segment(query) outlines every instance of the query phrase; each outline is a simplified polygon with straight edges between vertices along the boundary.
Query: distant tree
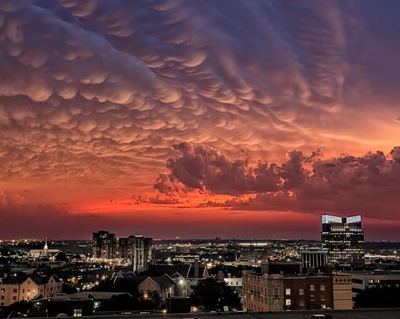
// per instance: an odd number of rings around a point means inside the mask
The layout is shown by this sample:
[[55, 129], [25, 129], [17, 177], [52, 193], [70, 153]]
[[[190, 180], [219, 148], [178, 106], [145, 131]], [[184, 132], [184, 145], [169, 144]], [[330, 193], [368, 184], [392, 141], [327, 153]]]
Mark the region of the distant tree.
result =
[[396, 308], [400, 307], [400, 288], [384, 287], [374, 287], [372, 288], [367, 288], [363, 291], [357, 294], [355, 301], [355, 308]]
[[63, 283], [62, 288], [62, 293], [69, 294], [77, 293], [78, 291], [78, 289], [74, 286], [70, 284], [66, 283]]
[[213, 278], [208, 278], [198, 282], [198, 283], [194, 288], [193, 292], [191, 296], [191, 301], [192, 305], [197, 306], [202, 306], [209, 310], [214, 310], [221, 309], [224, 305], [232, 308], [241, 309], [241, 304], [240, 297], [231, 287], [227, 286], [225, 282], [219, 282]]
[[67, 255], [63, 252], [59, 252], [59, 254], [58, 252], [56, 256], [55, 254], [55, 260], [58, 261], [67, 261], [68, 259]]

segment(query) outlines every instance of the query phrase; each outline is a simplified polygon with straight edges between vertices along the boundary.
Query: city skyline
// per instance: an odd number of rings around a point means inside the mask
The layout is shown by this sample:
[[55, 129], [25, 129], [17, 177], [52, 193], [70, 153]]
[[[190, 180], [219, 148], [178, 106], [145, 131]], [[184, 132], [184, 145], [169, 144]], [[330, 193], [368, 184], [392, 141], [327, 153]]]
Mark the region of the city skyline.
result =
[[398, 195], [400, 191], [400, 121], [399, 96], [400, 70], [398, 37], [400, 8], [398, 1], [336, 1], [223, 0], [219, 1], [141, 0], [46, 1], [2, 0], [0, 6], [0, 207], [0, 239], [47, 237], [61, 239], [82, 239], [98, 229], [105, 229], [123, 236], [138, 232], [154, 238], [270, 238], [319, 239], [320, 216], [324, 214], [341, 216], [362, 215], [366, 240], [395, 240], [400, 226]]

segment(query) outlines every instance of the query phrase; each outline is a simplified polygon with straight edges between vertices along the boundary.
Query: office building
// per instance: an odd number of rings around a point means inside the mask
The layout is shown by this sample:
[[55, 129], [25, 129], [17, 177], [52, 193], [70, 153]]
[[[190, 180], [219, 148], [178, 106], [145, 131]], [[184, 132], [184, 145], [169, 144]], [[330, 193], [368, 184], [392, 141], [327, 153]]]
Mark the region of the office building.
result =
[[352, 309], [351, 277], [347, 275], [336, 275], [338, 274], [310, 276], [305, 275], [293, 276], [286, 276], [279, 274], [250, 274], [245, 272], [243, 275], [243, 289], [242, 298], [244, 311], [273, 311], [296, 310], [325, 309]]
[[322, 230], [321, 234], [322, 248], [328, 250], [328, 261], [334, 264], [345, 265], [349, 265], [364, 264], [364, 233], [362, 230], [361, 216], [344, 217], [346, 218], [328, 215], [322, 215]]
[[240, 251], [240, 261], [243, 262], [253, 262], [267, 260], [268, 258], [269, 249], [269, 245], [268, 243], [260, 242], [242, 242], [244, 243], [239, 243]]
[[326, 266], [328, 258], [327, 259], [328, 251], [329, 250], [311, 249], [307, 249], [309, 250], [302, 251], [300, 252], [302, 267], [305, 269], [322, 269]]
[[376, 270], [372, 271], [351, 271], [344, 273], [352, 277], [352, 286], [353, 300], [357, 294], [363, 292], [366, 288], [381, 287], [387, 287], [400, 288], [400, 271], [393, 271]]
[[146, 238], [140, 235], [134, 235], [127, 238], [119, 238], [119, 257], [125, 259], [130, 260], [132, 263], [133, 271], [142, 271], [147, 269], [148, 265], [152, 258], [152, 238]]
[[92, 242], [92, 257], [95, 259], [102, 259], [102, 260], [115, 258], [116, 248], [116, 239], [115, 234], [110, 233], [107, 231], [101, 230], [93, 233]]

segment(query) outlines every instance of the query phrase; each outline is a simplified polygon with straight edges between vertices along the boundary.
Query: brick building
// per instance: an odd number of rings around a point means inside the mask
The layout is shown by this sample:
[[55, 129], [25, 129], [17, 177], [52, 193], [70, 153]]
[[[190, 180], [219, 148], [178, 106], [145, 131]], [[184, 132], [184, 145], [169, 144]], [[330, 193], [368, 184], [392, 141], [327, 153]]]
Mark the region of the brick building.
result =
[[351, 276], [333, 274], [329, 275], [318, 275], [310, 276], [308, 275], [286, 276], [282, 274], [249, 274], [245, 272], [243, 275], [243, 294], [242, 292], [243, 308], [246, 311], [274, 311], [293, 310], [324, 309], [328, 308], [335, 309], [352, 309], [351, 280]]

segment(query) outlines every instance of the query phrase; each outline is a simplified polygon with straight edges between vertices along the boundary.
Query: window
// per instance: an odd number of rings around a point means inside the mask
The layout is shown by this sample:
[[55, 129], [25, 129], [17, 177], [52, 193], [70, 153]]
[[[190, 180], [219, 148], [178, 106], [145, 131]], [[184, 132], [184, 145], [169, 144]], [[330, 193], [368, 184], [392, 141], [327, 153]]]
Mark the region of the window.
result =
[[286, 303], [285, 301], [286, 305], [286, 306], [290, 306], [291, 304], [291, 300], [290, 299], [286, 299]]
[[1, 293], [5, 293], [5, 288], [1, 288]]
[[278, 299], [274, 299], [274, 306], [279, 306], [279, 300]]
[[310, 285], [310, 291], [315, 291], [315, 286], [314, 285]]
[[1, 296], [0, 299], [1, 300], [5, 300], [5, 296]]
[[291, 293], [291, 289], [290, 288], [286, 288], [285, 293], [286, 295], [290, 295]]
[[310, 301], [315, 301], [315, 295], [311, 294], [313, 295], [310, 295]]
[[22, 292], [25, 293], [25, 289], [23, 289]]
[[299, 305], [300, 307], [304, 307], [305, 305], [304, 300], [302, 299], [299, 300]]
[[74, 309], [73, 312], [73, 316], [76, 317], [81, 317], [82, 315], [82, 309]]
[[278, 297], [279, 295], [279, 288], [273, 288], [273, 293], [274, 297]]
[[323, 284], [320, 285], [320, 290], [323, 291], [325, 291], [325, 285]]
[[301, 288], [299, 290], [299, 295], [302, 296], [304, 295], [304, 290], [305, 289]]
[[325, 301], [325, 296], [326, 295], [322, 294], [320, 296], [321, 301]]
[[13, 296], [13, 301], [16, 301], [17, 299], [17, 297], [15, 296]]
[[17, 289], [13, 289], [13, 293], [17, 293]]

